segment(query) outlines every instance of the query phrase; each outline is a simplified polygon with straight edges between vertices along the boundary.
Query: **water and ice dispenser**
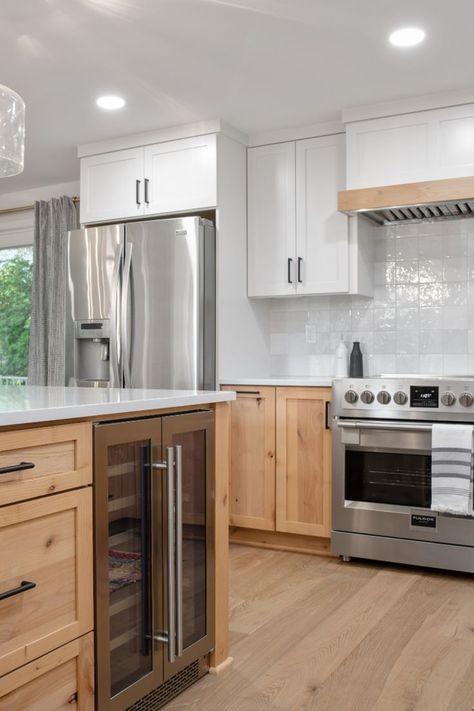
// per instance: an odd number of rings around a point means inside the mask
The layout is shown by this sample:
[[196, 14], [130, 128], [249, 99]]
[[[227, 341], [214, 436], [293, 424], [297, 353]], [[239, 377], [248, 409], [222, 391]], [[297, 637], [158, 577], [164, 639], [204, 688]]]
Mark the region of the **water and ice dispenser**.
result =
[[80, 321], [74, 321], [75, 352], [74, 363], [74, 379], [84, 384], [108, 385], [110, 378], [110, 324], [108, 320]]

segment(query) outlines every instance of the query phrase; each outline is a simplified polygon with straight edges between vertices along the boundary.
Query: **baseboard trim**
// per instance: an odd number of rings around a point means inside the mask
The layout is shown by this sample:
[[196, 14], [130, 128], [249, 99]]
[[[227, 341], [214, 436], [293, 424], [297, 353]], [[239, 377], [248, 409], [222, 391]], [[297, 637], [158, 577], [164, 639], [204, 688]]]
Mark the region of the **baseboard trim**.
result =
[[231, 526], [229, 530], [229, 539], [230, 543], [284, 551], [317, 555], [332, 556], [330, 549], [330, 539], [287, 533], [268, 531]]
[[218, 675], [225, 671], [228, 667], [232, 665], [233, 661], [233, 657], [229, 656], [228, 658], [215, 667], [210, 667], [208, 672], [212, 675]]

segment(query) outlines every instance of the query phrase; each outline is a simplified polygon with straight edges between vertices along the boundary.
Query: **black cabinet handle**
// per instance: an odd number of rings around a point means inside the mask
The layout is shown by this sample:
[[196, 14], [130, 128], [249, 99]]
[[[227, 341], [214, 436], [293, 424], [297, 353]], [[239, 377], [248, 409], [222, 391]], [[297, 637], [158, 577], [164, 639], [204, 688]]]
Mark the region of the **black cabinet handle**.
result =
[[137, 206], [140, 206], [141, 205], [140, 198], [140, 187], [141, 181], [138, 179], [136, 179], [136, 202]]
[[11, 473], [30, 469], [35, 468], [35, 464], [30, 462], [21, 462], [20, 464], [0, 468], [0, 475], [3, 474]]
[[297, 263], [298, 261], [297, 272], [297, 279], [298, 283], [302, 283], [301, 272], [301, 268], [303, 260], [301, 257], [298, 257]]
[[27, 581], [22, 581], [19, 587], [14, 588], [0, 594], [0, 601], [14, 596], [36, 587], [36, 583]]
[[329, 411], [330, 403], [331, 402], [327, 401], [325, 403], [325, 429], [330, 429], [329, 420]]
[[148, 206], [149, 204], [149, 195], [148, 191], [149, 185], [149, 179], [147, 178], [145, 178], [144, 183], [144, 201]]
[[287, 279], [289, 284], [292, 284], [293, 282], [291, 276], [291, 271], [293, 260], [292, 258], [288, 258], [287, 267]]
[[254, 391], [250, 390], [246, 391], [237, 390], [235, 391], [237, 395], [260, 395], [260, 391]]

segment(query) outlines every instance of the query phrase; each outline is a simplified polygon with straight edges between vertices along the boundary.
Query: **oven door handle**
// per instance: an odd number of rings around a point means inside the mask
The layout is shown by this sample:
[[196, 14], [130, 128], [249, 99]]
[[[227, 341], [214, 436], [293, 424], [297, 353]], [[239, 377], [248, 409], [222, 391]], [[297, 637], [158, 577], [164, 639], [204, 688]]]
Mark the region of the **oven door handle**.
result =
[[432, 432], [432, 424], [411, 423], [391, 422], [353, 421], [337, 421], [337, 427], [344, 429], [365, 429], [384, 430], [413, 431]]

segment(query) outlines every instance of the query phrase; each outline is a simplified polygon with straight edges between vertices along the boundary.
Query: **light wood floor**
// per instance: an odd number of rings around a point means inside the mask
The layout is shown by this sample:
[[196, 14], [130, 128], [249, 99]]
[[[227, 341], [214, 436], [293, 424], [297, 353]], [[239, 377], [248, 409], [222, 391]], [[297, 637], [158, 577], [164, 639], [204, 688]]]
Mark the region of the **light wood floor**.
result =
[[471, 711], [474, 705], [474, 577], [362, 562], [345, 564], [335, 559], [233, 546], [231, 550], [231, 638], [233, 665], [219, 677], [207, 676], [166, 707], [166, 711], [443, 711]]

